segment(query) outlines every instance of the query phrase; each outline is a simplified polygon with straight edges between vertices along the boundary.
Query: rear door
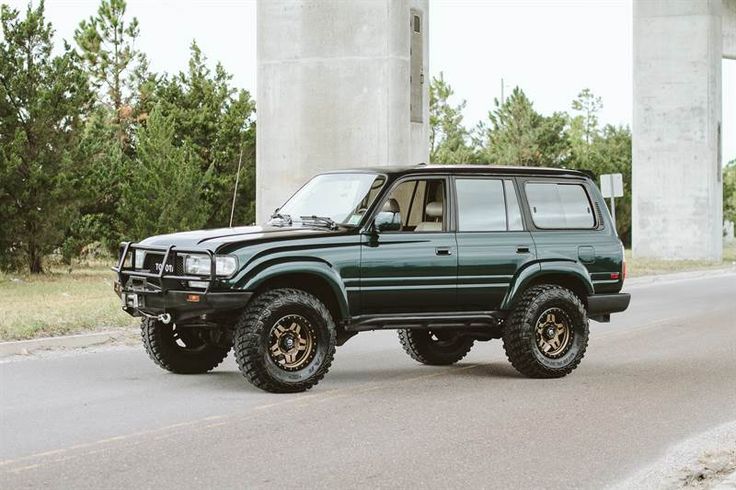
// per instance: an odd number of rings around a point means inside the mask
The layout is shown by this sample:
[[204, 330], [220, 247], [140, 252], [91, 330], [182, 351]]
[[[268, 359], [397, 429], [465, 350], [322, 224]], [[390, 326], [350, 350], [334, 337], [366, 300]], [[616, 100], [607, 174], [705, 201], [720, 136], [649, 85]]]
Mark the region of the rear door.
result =
[[620, 265], [609, 258], [621, 256], [621, 246], [615, 232], [602, 215], [601, 204], [597, 200], [592, 184], [588, 179], [572, 177], [568, 178], [528, 178], [520, 179], [522, 192], [528, 203], [528, 217], [540, 261], [564, 260], [581, 263], [588, 271], [596, 291], [601, 292], [617, 286], [620, 280]]
[[512, 279], [519, 269], [536, 258], [535, 245], [530, 233], [525, 229], [514, 179], [510, 177], [474, 176], [456, 176], [454, 182], [458, 252], [458, 306], [464, 310], [485, 311], [499, 308]]

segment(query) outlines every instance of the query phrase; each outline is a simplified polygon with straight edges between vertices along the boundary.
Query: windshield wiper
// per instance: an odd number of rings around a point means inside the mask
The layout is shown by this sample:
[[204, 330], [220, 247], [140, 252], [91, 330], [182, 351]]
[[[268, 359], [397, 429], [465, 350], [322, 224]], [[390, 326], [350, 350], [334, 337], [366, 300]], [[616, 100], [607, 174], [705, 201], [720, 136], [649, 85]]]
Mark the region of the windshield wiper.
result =
[[337, 222], [328, 217], [319, 216], [313, 215], [307, 216], [300, 216], [300, 218], [304, 223], [308, 220], [314, 222], [314, 224], [327, 226], [329, 229], [334, 230], [338, 228]]
[[273, 214], [272, 214], [270, 218], [270, 221], [275, 220], [281, 220], [282, 223], [286, 225], [291, 226], [292, 224], [292, 219], [290, 215], [284, 214], [283, 214], [277, 212]]

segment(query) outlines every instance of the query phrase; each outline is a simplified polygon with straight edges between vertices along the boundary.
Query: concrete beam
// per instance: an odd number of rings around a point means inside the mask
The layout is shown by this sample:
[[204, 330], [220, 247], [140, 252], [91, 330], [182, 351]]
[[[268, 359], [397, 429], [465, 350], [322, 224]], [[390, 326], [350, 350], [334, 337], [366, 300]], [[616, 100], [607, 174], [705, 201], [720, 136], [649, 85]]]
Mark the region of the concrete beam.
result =
[[634, 102], [633, 125], [633, 251], [636, 256], [670, 259], [693, 259], [720, 260], [722, 253], [722, 195], [721, 166], [719, 161], [721, 109], [722, 8], [721, 0], [634, 0]]
[[428, 0], [259, 0], [257, 4], [258, 73], [257, 90], [258, 111], [256, 212], [258, 221], [262, 222], [307, 180], [320, 171], [349, 167], [397, 164], [409, 165], [428, 161], [429, 147], [428, 116], [428, 83], [421, 85], [419, 122], [412, 122], [410, 106], [411, 47], [413, 11], [421, 14], [421, 68], [428, 81]]

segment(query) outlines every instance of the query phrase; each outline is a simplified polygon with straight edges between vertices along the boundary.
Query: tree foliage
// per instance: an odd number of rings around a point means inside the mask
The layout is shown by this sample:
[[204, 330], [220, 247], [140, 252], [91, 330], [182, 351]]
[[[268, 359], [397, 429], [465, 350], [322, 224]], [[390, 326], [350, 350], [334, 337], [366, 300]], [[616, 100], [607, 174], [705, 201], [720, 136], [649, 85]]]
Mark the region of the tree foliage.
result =
[[433, 77], [429, 86], [430, 102], [430, 162], [435, 163], [457, 164], [476, 163], [478, 156], [477, 151], [472, 146], [470, 133], [463, 124], [463, 117], [462, 112], [466, 104], [464, 100], [455, 106], [451, 104], [450, 100], [454, 94], [452, 87], [445, 81], [442, 71], [438, 77]]
[[723, 192], [724, 214], [724, 219], [736, 223], [736, 159], [734, 159], [724, 167], [723, 174]]
[[209, 214], [208, 206], [202, 197], [204, 190], [212, 176], [212, 171], [201, 172], [195, 149], [192, 144], [186, 141], [180, 145], [176, 145], [174, 118], [164, 114], [161, 106], [157, 105], [153, 109], [145, 127], [138, 132], [137, 156], [131, 166], [128, 178], [123, 182], [120, 205], [121, 215], [126, 218], [126, 231], [131, 240], [139, 240], [151, 235], [179, 230], [183, 231], [200, 228], [204, 225]]
[[92, 85], [99, 91], [101, 101], [105, 102], [113, 109], [118, 120], [128, 120], [132, 115], [139, 88], [146, 78], [148, 65], [145, 55], [135, 48], [135, 42], [139, 35], [139, 25], [136, 17], [127, 22], [125, 15], [127, 7], [125, 0], [102, 0], [96, 15], [80, 23], [74, 34], [74, 38], [78, 46]]
[[0, 9], [3, 36], [0, 42], [0, 224], [0, 258], [6, 266], [24, 263], [32, 273], [43, 271], [42, 259], [62, 241], [68, 224], [78, 210], [79, 198], [74, 184], [79, 164], [74, 158], [83, 123], [83, 116], [88, 109], [90, 98], [87, 80], [76, 55], [66, 43], [58, 56], [52, 53], [54, 31], [44, 16], [44, 3], [40, 2], [36, 8], [29, 6], [22, 19], [18, 11], [3, 5]]
[[193, 152], [192, 158], [202, 173], [210, 172], [210, 177], [202, 191], [203, 202], [207, 204], [208, 212], [204, 225], [210, 227], [226, 226], [229, 221], [231, 202], [241, 150], [243, 154], [243, 160], [235, 219], [236, 223], [250, 223], [254, 220], [255, 182], [255, 104], [247, 90], [236, 90], [231, 84], [232, 77], [219, 62], [212, 71], [208, 67], [206, 58], [195, 42], [190, 47], [191, 54], [187, 70], [161, 80], [152, 98], [165, 114], [171, 117], [176, 145], [188, 144]]
[[494, 99], [495, 108], [488, 115], [488, 124], [482, 124], [479, 129], [481, 141], [483, 145], [482, 153], [488, 163], [507, 165], [534, 166], [561, 166], [566, 163], [569, 153], [569, 146], [565, 133], [566, 117], [560, 113], [555, 113], [550, 116], [544, 116], [535, 110], [531, 101], [519, 87], [515, 87], [509, 97], [502, 103]]

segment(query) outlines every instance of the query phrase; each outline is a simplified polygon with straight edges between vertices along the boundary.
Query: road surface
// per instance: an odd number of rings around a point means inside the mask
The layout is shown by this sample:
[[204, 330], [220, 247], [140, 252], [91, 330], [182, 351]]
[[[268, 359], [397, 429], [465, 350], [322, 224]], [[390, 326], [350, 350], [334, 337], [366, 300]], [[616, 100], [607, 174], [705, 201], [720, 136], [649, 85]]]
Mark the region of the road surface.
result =
[[519, 377], [506, 361], [499, 341], [478, 343], [464, 361], [446, 369], [415, 364], [400, 348], [395, 332], [363, 333], [338, 350], [331, 372], [313, 391], [297, 395], [274, 395], [255, 390], [242, 379], [231, 357], [211, 375], [177, 376], [160, 370], [149, 361], [141, 347], [120, 347], [18, 360], [0, 364], [0, 488], [51, 487], [78, 488], [309, 487], [390, 487], [597, 488], [621, 481], [663, 455], [671, 445], [736, 419], [736, 274], [715, 273], [701, 278], [627, 286], [633, 297], [631, 308], [608, 324], [592, 323], [590, 345], [584, 363], [570, 376], [557, 380], [532, 380]]

